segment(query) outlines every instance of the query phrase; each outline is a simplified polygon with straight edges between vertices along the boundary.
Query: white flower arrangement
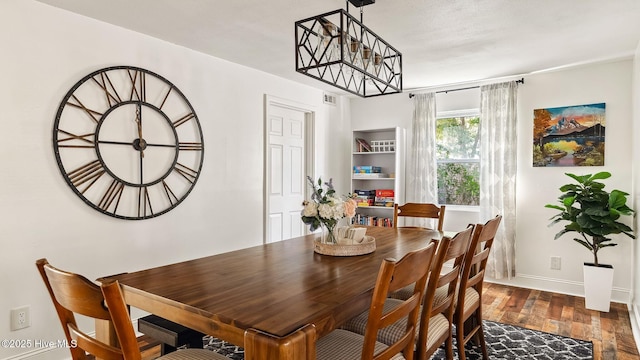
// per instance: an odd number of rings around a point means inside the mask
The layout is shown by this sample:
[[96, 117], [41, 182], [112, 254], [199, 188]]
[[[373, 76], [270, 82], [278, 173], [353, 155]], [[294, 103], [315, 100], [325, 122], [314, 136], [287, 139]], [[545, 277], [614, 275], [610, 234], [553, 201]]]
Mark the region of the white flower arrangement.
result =
[[327, 189], [322, 188], [323, 183], [320, 177], [316, 183], [309, 175], [307, 178], [313, 190], [311, 197], [311, 201], [304, 201], [301, 216], [302, 222], [310, 226], [310, 231], [314, 231], [320, 227], [325, 226], [329, 233], [330, 240], [328, 241], [335, 243], [334, 229], [338, 221], [345, 217], [354, 217], [357, 206], [356, 201], [350, 197], [343, 199], [336, 196], [331, 179], [323, 184]]

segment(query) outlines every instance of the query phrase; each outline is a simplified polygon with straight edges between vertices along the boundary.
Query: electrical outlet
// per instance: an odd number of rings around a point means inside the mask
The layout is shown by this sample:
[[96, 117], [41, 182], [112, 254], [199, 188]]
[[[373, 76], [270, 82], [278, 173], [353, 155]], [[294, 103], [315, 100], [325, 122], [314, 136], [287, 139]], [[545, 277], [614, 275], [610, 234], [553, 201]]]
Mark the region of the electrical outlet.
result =
[[30, 313], [30, 306], [26, 305], [28, 306], [24, 306], [17, 308], [11, 309], [10, 316], [10, 330], [13, 331], [25, 328], [31, 326]]
[[550, 269], [555, 270], [561, 270], [561, 257], [556, 256], [552, 256], [550, 259]]

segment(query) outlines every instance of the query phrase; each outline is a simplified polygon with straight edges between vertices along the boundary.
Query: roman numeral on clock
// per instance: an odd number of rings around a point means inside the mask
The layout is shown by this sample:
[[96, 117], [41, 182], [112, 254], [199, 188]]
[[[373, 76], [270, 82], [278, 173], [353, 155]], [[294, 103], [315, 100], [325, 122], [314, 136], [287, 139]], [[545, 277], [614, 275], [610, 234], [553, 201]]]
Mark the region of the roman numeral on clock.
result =
[[173, 122], [173, 126], [176, 127], [177, 127], [185, 123], [194, 118], [195, 118], [195, 114], [191, 113], [190, 113], [186, 115]]
[[76, 108], [81, 109], [96, 123], [98, 123], [100, 118], [102, 117], [103, 113], [91, 109], [86, 107], [75, 95], [71, 95], [71, 98], [74, 102], [67, 100], [66, 104]]
[[150, 215], [154, 215], [153, 210], [147, 187], [140, 187], [138, 191], [138, 217]]
[[122, 102], [122, 101], [113, 84], [107, 73], [101, 72], [96, 80], [96, 76], [92, 77], [92, 79], [104, 92], [105, 97], [107, 104], [111, 107], [117, 104]]
[[146, 101], [146, 75], [144, 72], [137, 70], [132, 71], [130, 69], [128, 72], [131, 83], [131, 91], [129, 96], [130, 100]]
[[[58, 132], [68, 136], [64, 138], [57, 138], [58, 148], [94, 148], [95, 144], [92, 139], [95, 135], [95, 133], [91, 133], [78, 135], [72, 133], [58, 128]], [[72, 143], [68, 143], [73, 141], [77, 139], [80, 144]]]
[[162, 181], [162, 185], [166, 195], [171, 205], [175, 204], [178, 200], [177, 196], [174, 193], [168, 185], [163, 179]]
[[201, 151], [203, 148], [202, 143], [198, 142], [180, 142], [178, 146], [179, 150], [188, 151]]
[[[83, 193], [93, 185], [106, 171], [102, 164], [99, 160], [94, 160], [72, 171], [67, 174], [69, 180], [71, 181], [72, 185]], [[82, 185], [86, 185], [83, 189], [79, 189]]]
[[107, 212], [113, 203], [113, 208], [112, 212], [116, 213], [124, 188], [124, 184], [117, 180], [113, 179], [98, 204], [97, 203], [98, 207]]
[[176, 163], [174, 170], [176, 172], [183, 177], [188, 181], [193, 184], [197, 178], [198, 172], [180, 163]]

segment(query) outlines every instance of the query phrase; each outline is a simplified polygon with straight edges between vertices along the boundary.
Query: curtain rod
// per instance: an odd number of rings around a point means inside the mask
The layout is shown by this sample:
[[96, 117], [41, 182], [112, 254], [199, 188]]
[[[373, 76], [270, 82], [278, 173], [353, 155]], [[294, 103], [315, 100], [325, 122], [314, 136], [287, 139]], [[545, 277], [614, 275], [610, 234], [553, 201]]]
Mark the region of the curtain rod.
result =
[[[472, 89], [478, 88], [481, 86], [473, 86], [469, 87], [459, 88], [454, 89], [437, 91], [434, 93], [445, 93], [458, 91]], [[524, 78], [519, 79], [521, 80], [516, 80], [516, 83], [519, 84], [524, 84]], [[415, 94], [411, 93], [409, 93], [409, 98], [411, 98], [415, 96]]]

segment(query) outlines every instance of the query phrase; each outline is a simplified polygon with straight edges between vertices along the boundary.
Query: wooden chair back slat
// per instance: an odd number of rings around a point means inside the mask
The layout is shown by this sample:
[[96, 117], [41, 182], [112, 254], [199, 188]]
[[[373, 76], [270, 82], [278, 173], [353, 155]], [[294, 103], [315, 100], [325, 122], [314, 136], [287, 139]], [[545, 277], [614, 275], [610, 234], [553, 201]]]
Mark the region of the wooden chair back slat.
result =
[[[404, 217], [427, 218], [438, 219], [438, 222], [436, 230], [441, 231], [443, 230], [444, 218], [446, 206], [444, 205], [438, 206], [434, 204], [426, 203], [407, 203], [403, 205], [394, 204], [394, 213], [393, 226], [398, 228], [398, 217]], [[406, 227], [413, 227], [411, 226], [403, 226]]]
[[100, 287], [87, 279], [79, 275], [65, 272], [48, 265], [44, 267], [48, 279], [56, 299], [60, 305], [74, 313], [97, 319], [108, 320], [110, 319], [109, 311], [106, 307]]

